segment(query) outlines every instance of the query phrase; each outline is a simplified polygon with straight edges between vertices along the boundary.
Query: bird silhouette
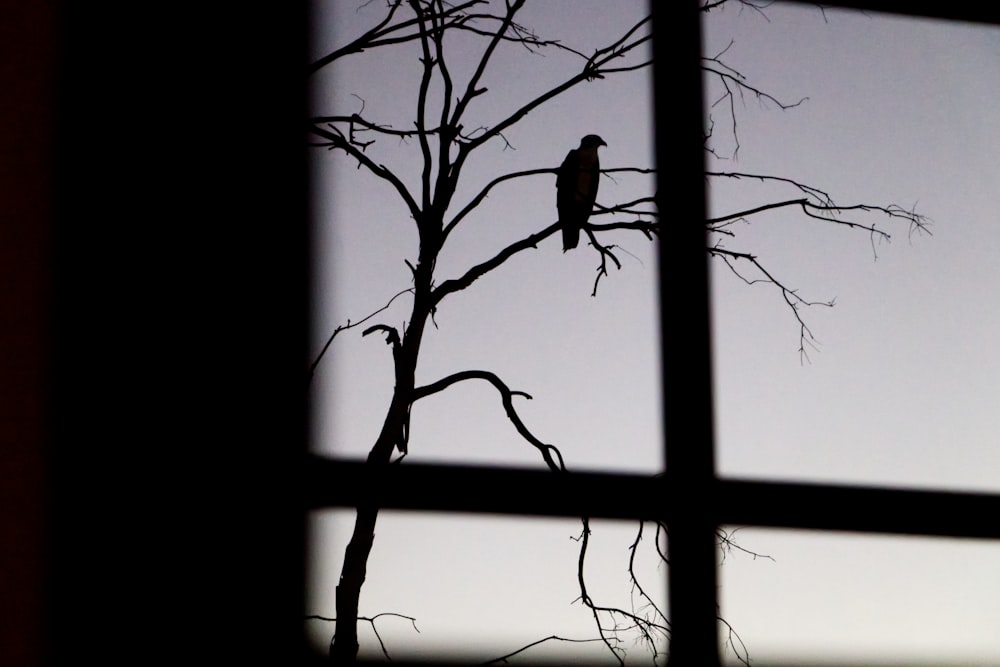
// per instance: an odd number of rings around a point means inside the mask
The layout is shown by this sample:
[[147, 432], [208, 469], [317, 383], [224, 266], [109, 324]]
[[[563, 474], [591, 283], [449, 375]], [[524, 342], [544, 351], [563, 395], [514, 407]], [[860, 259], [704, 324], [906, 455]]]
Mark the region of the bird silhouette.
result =
[[594, 207], [599, 184], [600, 170], [598, 148], [607, 145], [600, 136], [592, 134], [583, 137], [578, 148], [569, 151], [558, 171], [556, 184], [557, 192], [557, 209], [562, 232], [564, 252], [577, 246], [581, 229], [588, 220]]

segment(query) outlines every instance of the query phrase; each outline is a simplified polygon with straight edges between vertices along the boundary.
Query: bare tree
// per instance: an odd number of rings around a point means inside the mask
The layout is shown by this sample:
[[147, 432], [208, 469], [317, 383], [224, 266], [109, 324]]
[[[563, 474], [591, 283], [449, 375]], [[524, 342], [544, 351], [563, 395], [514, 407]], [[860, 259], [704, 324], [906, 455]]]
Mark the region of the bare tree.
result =
[[[349, 163], [368, 173], [404, 205], [416, 229], [419, 244], [414, 261], [405, 258], [413, 283], [362, 320], [340, 326], [331, 335], [310, 368], [311, 377], [336, 335], [367, 322], [361, 336], [380, 335], [391, 349], [394, 388], [378, 435], [367, 456], [369, 466], [398, 464], [408, 453], [411, 409], [415, 402], [469, 381], [485, 382], [494, 388], [513, 427], [554, 474], [568, 474], [561, 450], [537, 438], [517, 413], [516, 399], [531, 396], [509, 387], [499, 375], [489, 370], [469, 369], [420, 385], [416, 374], [421, 347], [438, 307], [449, 297], [472, 287], [480, 278], [503, 267], [510, 259], [559, 235], [554, 196], [548, 219], [533, 233], [499, 248], [486, 260], [467, 266], [460, 275], [442, 280], [436, 271], [438, 260], [456, 231], [495, 189], [529, 179], [554, 177], [558, 164], [496, 175], [469, 198], [455, 198], [469, 159], [486, 145], [507, 145], [507, 134], [532, 112], [578, 86], [600, 86], [604, 79], [652, 66], [647, 49], [652, 38], [650, 18], [638, 18], [631, 27], [589, 53], [537, 34], [517, 19], [528, 0], [446, 2], [442, 0], [386, 0], [383, 18], [365, 33], [316, 60], [308, 69], [312, 74], [344, 58], [365, 57], [406, 43], [419, 49], [420, 76], [411, 109], [413, 125], [395, 126], [366, 112], [362, 94], [354, 111], [339, 111], [309, 119], [313, 146], [341, 152]], [[769, 283], [786, 303], [800, 331], [800, 351], [804, 355], [813, 338], [801, 310], [812, 303], [771, 272], [751, 250], [730, 246], [739, 239], [735, 223], [781, 207], [798, 209], [806, 219], [857, 229], [876, 238], [889, 238], [883, 224], [897, 222], [922, 230], [925, 224], [918, 214], [898, 207], [863, 204], [839, 205], [822, 189], [778, 175], [718, 171], [706, 173], [706, 178], [770, 183], [788, 188], [789, 196], [708, 219], [711, 242], [705, 250], [748, 283]], [[579, 537], [578, 579], [580, 600], [592, 613], [598, 638], [614, 658], [623, 663], [625, 638], [640, 640], [656, 659], [670, 630], [669, 619], [633, 569], [636, 550], [645, 538], [664, 562], [665, 524], [654, 522], [639, 523], [630, 551], [629, 571], [638, 605], [630, 609], [600, 603], [587, 590], [586, 563], [591, 527], [584, 516]], [[499, 52], [518, 48], [540, 54], [555, 51], [574, 55], [577, 64], [560, 81], [506, 109], [498, 99], [491, 106], [501, 115], [488, 123], [477, 119], [472, 103], [489, 93], [482, 78]], [[610, 234], [632, 233], [639, 243], [656, 239], [661, 215], [655, 193], [618, 202], [600, 195], [591, 219], [581, 227], [587, 246], [573, 252], [593, 252], [597, 276], [588, 288], [595, 296], [610, 267], [622, 268], [622, 246], [607, 240]], [[358, 508], [336, 595], [336, 632], [329, 655], [339, 664], [354, 662], [358, 651], [358, 620], [375, 624], [375, 617], [359, 617], [359, 602], [380, 508], [371, 505]], [[739, 149], [737, 120], [739, 100], [749, 97], [789, 110], [802, 100], [783, 101], [764, 92], [725, 61], [725, 52], [703, 57], [703, 67], [716, 97], [705, 131], [705, 150], [719, 152], [713, 128], [721, 123], [734, 153]], [[405, 173], [374, 156], [378, 149], [403, 142], [419, 150], [419, 175]], [[403, 328], [372, 320], [396, 299], [409, 298], [409, 311]], [[450, 48], [455, 38], [478, 42], [474, 63], [456, 68]], [[628, 165], [600, 170], [604, 178], [640, 177], [654, 172], [652, 165]], [[762, 8], [749, 0], [706, 0], [700, 8], [706, 13], [735, 2], [757, 12]], [[746, 650], [734, 632], [730, 636], [736, 656], [746, 661]], [[739, 548], [728, 534], [719, 532], [721, 549]]]

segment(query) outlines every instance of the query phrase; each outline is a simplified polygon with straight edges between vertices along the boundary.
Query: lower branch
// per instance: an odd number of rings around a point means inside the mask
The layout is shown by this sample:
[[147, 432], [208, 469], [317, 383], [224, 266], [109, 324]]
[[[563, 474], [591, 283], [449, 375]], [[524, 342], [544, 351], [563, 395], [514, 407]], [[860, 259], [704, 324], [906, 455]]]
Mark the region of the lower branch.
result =
[[[645, 522], [640, 520], [635, 539], [629, 548], [630, 554], [628, 568], [630, 578], [632, 582], [633, 590], [638, 592], [641, 600], [644, 600], [647, 607], [653, 611], [654, 617], [658, 617], [665, 626], [669, 627], [669, 621], [664, 613], [657, 604], [645, 591], [641, 584], [635, 571], [635, 559], [638, 548], [643, 536]], [[656, 539], [660, 538], [658, 529]]]
[[[371, 617], [358, 616], [356, 620], [370, 623], [373, 631], [380, 645], [380, 647], [386, 659], [392, 661], [384, 642], [379, 632], [375, 622], [379, 617], [388, 616], [402, 618], [410, 621], [415, 631], [419, 633], [419, 628], [417, 627], [415, 618], [398, 613], [392, 612], [383, 612]], [[316, 620], [332, 622], [336, 622], [336, 617], [326, 617], [319, 615], [306, 615], [305, 620]]]
[[507, 659], [515, 656], [534, 647], [550, 641], [557, 641], [571, 643], [588, 643], [602, 641], [600, 638], [582, 639], [573, 639], [561, 637], [552, 634], [551, 636], [532, 642], [512, 652], [486, 662], [481, 664], [488, 665], [498, 663], [507, 663]]
[[[616, 607], [601, 606], [595, 603], [587, 590], [585, 574], [585, 562], [591, 532], [588, 518], [584, 517], [582, 521], [582, 530], [579, 538], [580, 550], [578, 561], [578, 581], [581, 593], [578, 599], [591, 610], [601, 639], [618, 662], [623, 666], [625, 652], [621, 645], [623, 641], [620, 634], [632, 631], [638, 632], [640, 641], [651, 651], [654, 662], [661, 653], [657, 643], [669, 638], [670, 628], [662, 612], [653, 604], [655, 611], [653, 619]], [[604, 625], [605, 618], [611, 622], [610, 628]]]

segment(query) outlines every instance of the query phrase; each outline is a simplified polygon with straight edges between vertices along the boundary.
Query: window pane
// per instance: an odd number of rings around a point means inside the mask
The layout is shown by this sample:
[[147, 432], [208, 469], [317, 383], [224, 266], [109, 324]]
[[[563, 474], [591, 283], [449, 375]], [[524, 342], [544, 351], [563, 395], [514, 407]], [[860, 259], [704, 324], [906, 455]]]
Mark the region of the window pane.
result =
[[[603, 258], [584, 233], [577, 248], [564, 253], [558, 227], [548, 236], [442, 301], [427, 324], [420, 351], [416, 385], [428, 385], [457, 372], [475, 369], [493, 373], [511, 388], [533, 397], [514, 396], [513, 404], [528, 429], [543, 442], [559, 447], [570, 470], [662, 471], [655, 246], [639, 228], [598, 231], [607, 271], [592, 294]], [[314, 349], [316, 359], [337, 327], [359, 322], [398, 295], [389, 308], [359, 326], [341, 331], [317, 364], [311, 387], [314, 403], [314, 452], [364, 458], [380, 432], [394, 386], [392, 351], [385, 345], [388, 328], [363, 337], [364, 329], [377, 323], [401, 333], [413, 318], [411, 288], [420, 245], [414, 219], [394, 185], [334, 145], [331, 135], [353, 137], [358, 154], [390, 170], [420, 204], [424, 161], [419, 139], [366, 130], [360, 123], [370, 120], [384, 130], [413, 131], [422, 74], [420, 41], [409, 41], [345, 56], [313, 73], [313, 114], [337, 119], [318, 121], [313, 165], [317, 254]], [[469, 155], [443, 224], [447, 225], [497, 177], [527, 170], [553, 170], [500, 182], [449, 234], [434, 269], [434, 285], [458, 278], [522, 240], [551, 227], [558, 221], [555, 170], [585, 134], [600, 134], [608, 145], [599, 149], [602, 168], [647, 169], [653, 167], [649, 68], [627, 69], [649, 61], [648, 26], [643, 25], [626, 42], [636, 48], [606, 65], [627, 70], [606, 72], [546, 101]], [[614, 43], [647, 15], [644, 1], [566, 0], [528, 3], [515, 20], [542, 40], [558, 40], [561, 46], [504, 42], [498, 47], [478, 86], [488, 90], [472, 98], [464, 117], [461, 143], [466, 146], [539, 96], [580, 73], [593, 50]], [[495, 387], [479, 379], [462, 382], [414, 404], [409, 427], [409, 461], [543, 466], [541, 456], [514, 430]], [[358, 2], [317, 3], [314, 47], [317, 60], [358, 37], [386, 16], [386, 3]], [[619, 213], [594, 212], [590, 224], [651, 225], [653, 174], [622, 170], [599, 179], [598, 205], [608, 207], [635, 202]], [[453, 89], [448, 97], [453, 112], [489, 40], [471, 31], [447, 31], [444, 52]], [[427, 127], [437, 127], [445, 93], [443, 76], [436, 69], [429, 87]], [[438, 164], [438, 133], [429, 132], [433, 176]], [[475, 11], [503, 15], [506, 3], [494, 2]], [[468, 25], [495, 30], [499, 22], [482, 17]], [[401, 4], [395, 23], [413, 17], [409, 3]]]
[[[512, 662], [553, 660], [608, 663], [614, 659], [600, 638], [592, 611], [580, 602], [581, 591], [578, 577], [582, 524], [578, 519], [511, 519], [482, 516], [382, 512], [360, 604], [360, 617], [392, 612], [415, 618], [415, 623], [402, 617], [382, 616], [374, 623], [392, 660], [439, 658], [480, 663], [502, 657], [554, 634], [563, 640], [550, 640], [519, 654]], [[630, 546], [637, 539], [638, 523], [591, 521], [584, 569], [587, 591], [595, 606], [617, 607], [653, 624], [647, 627], [661, 656], [667, 645], [661, 627], [665, 622], [650, 605], [665, 611], [666, 569], [658, 553], [656, 526], [646, 523], [631, 567], [648, 598], [644, 598], [629, 577]], [[334, 593], [354, 519], [353, 511], [324, 511], [311, 514], [310, 586], [307, 595], [307, 615], [334, 617]], [[605, 628], [620, 627], [604, 634], [631, 661], [648, 662], [653, 652], [626, 615], [599, 612]], [[306, 628], [315, 651], [325, 654], [336, 624], [317, 618], [307, 618]], [[370, 623], [359, 624], [360, 657], [377, 661], [385, 659]], [[659, 534], [659, 552], [665, 549], [663, 533]]]
[[[777, 4], [758, 11], [728, 5], [704, 18], [707, 63], [717, 72], [706, 75], [713, 124], [711, 170], [788, 178], [823, 191], [838, 205], [899, 205], [893, 216], [850, 208], [834, 215], [822, 193], [775, 180], [711, 177], [710, 210], [714, 219], [789, 200], [808, 199], [808, 212], [796, 204], [721, 223], [714, 239], [725, 252], [753, 254], [769, 275], [793, 292], [784, 293], [744, 256], [733, 254], [713, 260], [713, 282], [719, 469], [725, 475], [1000, 491], [1000, 451], [995, 442], [1000, 426], [1000, 348], [995, 344], [1000, 328], [1000, 284], [994, 272], [1000, 258], [1000, 226], [996, 222], [1000, 117], [995, 100], [1000, 77], [1000, 32], [996, 28]], [[820, 220], [811, 215], [876, 226], [891, 236]], [[930, 236], [913, 225], [908, 214], [928, 215]], [[835, 302], [834, 307], [802, 305], [803, 301]], [[800, 364], [800, 344], [809, 357]]]
[[1000, 662], [1000, 580], [995, 574], [1000, 563], [1000, 544], [995, 542], [896, 537], [878, 537], [749, 528], [730, 532], [738, 546], [771, 558], [757, 557], [734, 548], [726, 553], [720, 569], [722, 615], [744, 642], [753, 664], [964, 665], [994, 665]]

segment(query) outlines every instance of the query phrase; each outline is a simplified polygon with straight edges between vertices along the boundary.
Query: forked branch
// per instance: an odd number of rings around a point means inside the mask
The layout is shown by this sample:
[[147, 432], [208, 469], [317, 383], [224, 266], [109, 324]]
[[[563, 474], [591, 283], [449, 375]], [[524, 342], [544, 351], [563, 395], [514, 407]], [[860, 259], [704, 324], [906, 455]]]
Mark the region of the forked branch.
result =
[[309, 380], [311, 381], [320, 362], [337, 335], [344, 331], [364, 323], [389, 308], [396, 299], [404, 294], [413, 292], [413, 288], [408, 288], [395, 294], [385, 305], [369, 314], [360, 320], [353, 322], [349, 319], [342, 325], [338, 325], [331, 334], [313, 362], [310, 366], [309, 371]]

